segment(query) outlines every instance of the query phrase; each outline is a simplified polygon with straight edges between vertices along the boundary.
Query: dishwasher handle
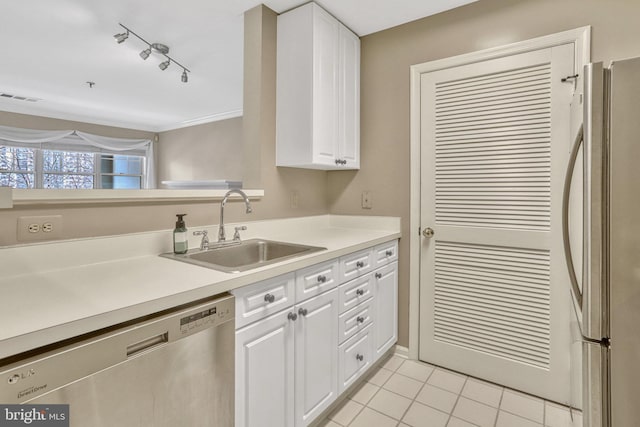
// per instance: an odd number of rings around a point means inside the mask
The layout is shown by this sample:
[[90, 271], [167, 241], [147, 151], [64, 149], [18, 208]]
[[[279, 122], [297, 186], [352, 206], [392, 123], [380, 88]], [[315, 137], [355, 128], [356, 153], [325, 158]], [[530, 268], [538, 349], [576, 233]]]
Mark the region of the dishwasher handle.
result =
[[152, 349], [156, 347], [167, 343], [169, 335], [167, 330], [166, 332], [153, 336], [127, 346], [127, 358], [132, 357], [145, 352]]

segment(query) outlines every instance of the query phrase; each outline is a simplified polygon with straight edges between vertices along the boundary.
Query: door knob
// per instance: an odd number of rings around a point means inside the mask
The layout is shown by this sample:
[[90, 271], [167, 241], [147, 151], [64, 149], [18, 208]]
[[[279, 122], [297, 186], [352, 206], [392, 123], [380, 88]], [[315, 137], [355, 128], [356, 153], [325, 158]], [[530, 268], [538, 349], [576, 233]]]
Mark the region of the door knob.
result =
[[426, 238], [430, 238], [434, 236], [435, 233], [433, 229], [429, 227], [427, 227], [422, 231], [422, 235]]

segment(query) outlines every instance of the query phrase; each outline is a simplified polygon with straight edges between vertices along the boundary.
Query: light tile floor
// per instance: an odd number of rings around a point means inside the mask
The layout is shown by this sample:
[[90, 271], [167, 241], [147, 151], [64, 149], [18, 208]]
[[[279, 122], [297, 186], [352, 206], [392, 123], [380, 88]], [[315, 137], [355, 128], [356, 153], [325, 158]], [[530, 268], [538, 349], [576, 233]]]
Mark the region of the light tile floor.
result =
[[390, 358], [341, 404], [320, 426], [325, 427], [511, 427], [582, 427], [581, 415], [576, 413], [572, 422], [569, 408], [506, 388], [424, 363], [405, 359], [395, 355]]

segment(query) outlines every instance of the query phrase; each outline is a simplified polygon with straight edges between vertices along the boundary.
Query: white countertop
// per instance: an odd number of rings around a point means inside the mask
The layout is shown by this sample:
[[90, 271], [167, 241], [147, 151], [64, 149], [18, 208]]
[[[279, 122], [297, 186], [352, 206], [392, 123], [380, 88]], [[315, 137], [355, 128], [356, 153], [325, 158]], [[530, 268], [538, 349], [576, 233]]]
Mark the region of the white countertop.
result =
[[[249, 227], [242, 239], [261, 238], [324, 247], [326, 250], [241, 273], [227, 273], [160, 257], [159, 253], [170, 251], [172, 247], [171, 230], [159, 232], [0, 248], [0, 299], [2, 306], [0, 313], [0, 358], [5, 357], [193, 301], [211, 296], [324, 261], [400, 237], [400, 222], [398, 218], [376, 217], [323, 216], [243, 223]], [[197, 247], [198, 239], [191, 236], [190, 247]], [[216, 235], [216, 227], [206, 227], [212, 237]]]

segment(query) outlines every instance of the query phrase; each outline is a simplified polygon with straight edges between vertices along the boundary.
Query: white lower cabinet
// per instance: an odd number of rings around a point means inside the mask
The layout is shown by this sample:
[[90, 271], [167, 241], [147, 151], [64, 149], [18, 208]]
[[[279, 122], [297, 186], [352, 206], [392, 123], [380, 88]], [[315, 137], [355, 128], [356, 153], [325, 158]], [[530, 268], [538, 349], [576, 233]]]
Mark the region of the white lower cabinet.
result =
[[398, 276], [397, 261], [374, 271], [374, 308], [373, 312], [374, 324], [374, 346], [376, 358], [382, 356], [397, 340], [397, 324], [398, 315], [397, 311], [398, 293], [397, 288]]
[[348, 340], [339, 347], [339, 386], [338, 393], [340, 394], [354, 382], [371, 366], [374, 360], [374, 355], [372, 337], [372, 327], [368, 326], [359, 333]]
[[338, 344], [338, 293], [336, 288], [330, 291], [308, 300], [301, 304], [297, 305], [298, 318], [295, 322], [295, 408], [296, 426], [306, 426], [338, 397], [338, 355], [336, 351]]
[[[235, 409], [236, 427], [307, 427], [388, 350], [394, 345], [397, 339], [397, 257], [397, 242], [387, 243], [291, 273], [234, 290], [237, 316], [241, 320], [236, 331], [236, 400]], [[372, 271], [369, 263], [363, 268], [360, 276], [342, 275], [340, 283], [335, 275], [337, 268], [359, 260], [372, 260], [375, 253], [385, 253], [391, 250], [393, 254], [376, 259], [376, 269]], [[312, 296], [305, 293], [305, 289], [313, 289]], [[280, 312], [271, 313], [279, 303]], [[326, 280], [318, 280], [317, 276], [325, 276]], [[290, 289], [295, 282], [295, 293]], [[322, 290], [325, 285], [331, 288]]]
[[235, 412], [236, 426], [274, 426], [295, 427], [294, 414], [294, 323], [288, 317], [294, 310], [285, 310], [241, 329], [236, 332], [236, 389]]

